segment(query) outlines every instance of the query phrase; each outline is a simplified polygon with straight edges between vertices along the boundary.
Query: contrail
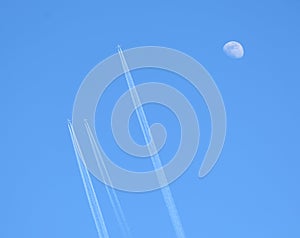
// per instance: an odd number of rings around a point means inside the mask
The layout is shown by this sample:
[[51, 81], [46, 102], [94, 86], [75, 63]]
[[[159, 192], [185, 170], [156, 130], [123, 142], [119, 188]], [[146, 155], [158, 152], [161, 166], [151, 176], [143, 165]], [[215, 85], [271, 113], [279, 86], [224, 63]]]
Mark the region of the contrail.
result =
[[75, 152], [77, 161], [85, 189], [89, 204], [93, 217], [95, 223], [99, 238], [109, 238], [108, 232], [106, 227], [102, 213], [92, 184], [90, 176], [85, 164], [84, 160], [83, 155], [78, 142], [72, 125], [70, 121], [68, 121], [68, 125]]
[[[157, 176], [158, 180], [161, 185], [167, 184], [167, 179], [163, 170], [158, 170], [156, 169], [162, 168], [162, 164], [156, 148], [155, 143], [150, 143], [153, 139], [150, 131], [148, 122], [142, 106], [132, 77], [128, 67], [122, 50], [120, 46], [118, 46], [118, 51], [122, 64], [128, 86], [130, 91], [131, 97], [135, 107], [137, 116], [141, 127], [146, 144], [148, 144], [148, 150], [151, 155], [151, 159], [155, 170], [157, 170]], [[183, 228], [176, 206], [169, 186], [167, 185], [161, 189], [165, 203], [168, 209], [169, 215], [178, 238], [184, 238], [185, 234]]]
[[[131, 237], [129, 229], [124, 213], [117, 195], [114, 189], [112, 188], [110, 189], [106, 184], [105, 187], [106, 190], [113, 208], [115, 215], [125, 237]], [[96, 158], [97, 165], [102, 175], [102, 176], [107, 178], [110, 185], [112, 185], [112, 183], [109, 174], [103, 161], [101, 153], [91, 130], [87, 120], [85, 120], [85, 124], [86, 130], [90, 140], [95, 158]]]

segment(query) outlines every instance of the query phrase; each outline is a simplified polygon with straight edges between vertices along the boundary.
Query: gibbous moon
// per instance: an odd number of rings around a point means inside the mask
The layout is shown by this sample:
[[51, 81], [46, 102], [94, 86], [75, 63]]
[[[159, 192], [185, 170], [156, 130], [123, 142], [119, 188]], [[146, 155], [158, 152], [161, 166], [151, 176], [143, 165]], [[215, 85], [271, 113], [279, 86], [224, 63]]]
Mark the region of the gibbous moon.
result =
[[231, 57], [232, 58], [239, 59], [237, 58], [242, 58], [244, 54], [244, 50], [242, 45], [238, 42], [234, 41], [229, 41], [223, 46], [223, 50], [227, 56]]

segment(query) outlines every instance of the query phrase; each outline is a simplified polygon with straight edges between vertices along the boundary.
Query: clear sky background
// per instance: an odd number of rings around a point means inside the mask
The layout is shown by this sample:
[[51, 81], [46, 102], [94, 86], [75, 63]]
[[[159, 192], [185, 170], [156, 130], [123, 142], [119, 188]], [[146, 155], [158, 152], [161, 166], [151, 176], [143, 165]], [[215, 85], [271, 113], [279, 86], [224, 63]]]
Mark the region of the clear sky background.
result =
[[[300, 219], [299, 162], [300, 107], [299, 103], [300, 77], [299, 69], [300, 41], [300, 2], [296, 0], [230, 1], [89, 1], [32, 1], [1, 0], [0, 7], [1, 155], [0, 237], [55, 238], [93, 238], [97, 235], [80, 176], [67, 126], [67, 119], [71, 118], [73, 102], [77, 91], [84, 77], [97, 63], [116, 52], [118, 43], [125, 49], [139, 46], [152, 45], [165, 46], [185, 52], [195, 58], [210, 72], [222, 93], [227, 112], [228, 122], [226, 142], [220, 159], [212, 172], [202, 180], [197, 177], [198, 170], [208, 145], [210, 125], [208, 111], [200, 95], [183, 82], [172, 80], [173, 75], [164, 75], [154, 71], [140, 71], [133, 74], [137, 83], [156, 80], [166, 82], [182, 90], [193, 105], [199, 117], [201, 132], [201, 143], [197, 155], [188, 171], [171, 186], [187, 237], [218, 238], [222, 237], [265, 238], [300, 237], [299, 223]], [[118, 192], [133, 237], [176, 237], [159, 191], [141, 194]], [[169, 137], [168, 146], [162, 153], [171, 155], [178, 142], [177, 137], [176, 120], [169, 111], [149, 105], [145, 110], [150, 121], [162, 121], [173, 136]], [[102, 183], [93, 180], [111, 237], [122, 237]], [[228, 40], [239, 40], [245, 47], [245, 57], [237, 61], [227, 57], [221, 49]], [[126, 86], [123, 77], [109, 88], [102, 107], [109, 112], [110, 103], [121, 95]], [[146, 163], [117, 155], [112, 157], [113, 161], [125, 167], [140, 170], [149, 169]], [[101, 139], [109, 155], [118, 152], [108, 132], [108, 137]], [[104, 129], [109, 117], [97, 115], [97, 129]], [[137, 122], [133, 116], [131, 126], [137, 141], [141, 137]]]

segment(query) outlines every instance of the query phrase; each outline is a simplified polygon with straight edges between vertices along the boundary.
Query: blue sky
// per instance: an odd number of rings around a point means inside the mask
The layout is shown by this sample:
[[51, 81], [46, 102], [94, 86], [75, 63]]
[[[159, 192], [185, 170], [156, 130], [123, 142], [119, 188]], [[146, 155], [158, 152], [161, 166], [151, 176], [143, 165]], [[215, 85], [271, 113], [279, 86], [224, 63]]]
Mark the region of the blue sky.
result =
[[[187, 237], [204, 237], [208, 238], [227, 237], [263, 238], [270, 237], [299, 237], [300, 202], [299, 181], [299, 130], [300, 109], [299, 104], [300, 2], [295, 0], [281, 1], [127, 1], [14, 1], [2, 0], [0, 4], [0, 60], [1, 90], [1, 158], [0, 237], [75, 237], [98, 237], [85, 195], [67, 126], [67, 119], [71, 117], [73, 102], [77, 91], [85, 75], [100, 61], [117, 52], [116, 46], [120, 44], [125, 49], [139, 46], [152, 45], [165, 46], [185, 52], [200, 62], [212, 75], [222, 94], [226, 108], [228, 121], [226, 142], [220, 159], [212, 172], [203, 179], [198, 179], [197, 174], [208, 144], [210, 126], [208, 113], [202, 98], [186, 85], [180, 83], [171, 86], [180, 88], [187, 94], [199, 117], [201, 132], [201, 143], [197, 155], [188, 171], [171, 186]], [[176, 237], [159, 191], [147, 193], [137, 194], [118, 192], [133, 237]], [[111, 237], [122, 237], [103, 186], [94, 180], [99, 199]], [[171, 114], [162, 109], [149, 106], [146, 110], [151, 120], [171, 121], [170, 132], [173, 136], [169, 138], [170, 152], [176, 145], [176, 121]], [[222, 51], [223, 44], [230, 40], [237, 40], [245, 46], [245, 57], [239, 60], [230, 59]], [[114, 99], [124, 89], [121, 78], [108, 92]], [[155, 76], [156, 72], [140, 72], [134, 73], [137, 83], [148, 81], [151, 74]], [[104, 147], [111, 153], [117, 153], [113, 143], [103, 139]], [[137, 128], [137, 122], [134, 118], [131, 125], [138, 141], [141, 135]], [[139, 165], [117, 160], [111, 160], [139, 170]], [[108, 119], [99, 117], [98, 128], [105, 125]], [[161, 76], [157, 79], [172, 83], [170, 79]], [[109, 96], [104, 107], [109, 110]]]

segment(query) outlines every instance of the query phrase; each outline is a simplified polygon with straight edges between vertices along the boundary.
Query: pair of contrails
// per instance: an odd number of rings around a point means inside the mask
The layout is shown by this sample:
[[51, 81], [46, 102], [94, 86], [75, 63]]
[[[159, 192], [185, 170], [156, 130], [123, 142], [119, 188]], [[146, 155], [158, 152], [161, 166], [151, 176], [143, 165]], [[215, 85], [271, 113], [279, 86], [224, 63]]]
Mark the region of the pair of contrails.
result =
[[[93, 187], [89, 173], [86, 166], [84, 157], [77, 139], [71, 122], [69, 120], [68, 124], [77, 160], [81, 175], [89, 203], [96, 227], [99, 238], [108, 238], [109, 236], [102, 212], [101, 211], [97, 197]], [[137, 92], [135, 88], [135, 85], [131, 75], [121, 48], [118, 46], [118, 51], [122, 64], [123, 69], [130, 92], [132, 101], [136, 108], [136, 112], [140, 126], [142, 130], [145, 141], [148, 146], [149, 154], [153, 155], [151, 158], [155, 171], [156, 170], [162, 167], [162, 163], [158, 154], [153, 152], [157, 151], [154, 143], [150, 143], [152, 140], [152, 136], [149, 129], [149, 125], [142, 106]], [[177, 237], [180, 238], [184, 238], [185, 236], [183, 228], [175, 203], [169, 186], [168, 185], [161, 188], [163, 198], [167, 208]], [[106, 184], [105, 186], [116, 217], [125, 237], [130, 237], [130, 233], [120, 202], [114, 189], [109, 188]], [[101, 158], [101, 154], [99, 150], [98, 146], [89, 126], [88, 121], [84, 121], [85, 126], [93, 151], [99, 171], [103, 174], [110, 180], [110, 176]], [[166, 184], [166, 177], [163, 171], [157, 172], [157, 176], [158, 180], [161, 185]]]

